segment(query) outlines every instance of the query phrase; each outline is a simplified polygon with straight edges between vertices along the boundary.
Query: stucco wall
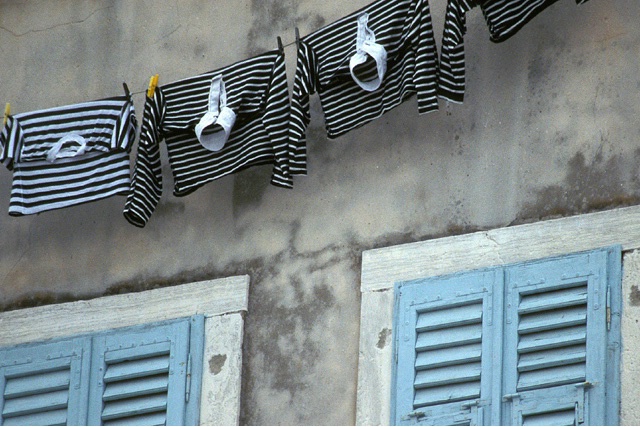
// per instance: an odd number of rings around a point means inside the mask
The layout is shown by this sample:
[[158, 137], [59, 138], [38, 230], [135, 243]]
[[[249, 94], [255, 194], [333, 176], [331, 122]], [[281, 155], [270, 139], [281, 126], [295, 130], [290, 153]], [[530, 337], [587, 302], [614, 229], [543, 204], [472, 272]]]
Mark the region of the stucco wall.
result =
[[[174, 198], [167, 185], [160, 207], [144, 230], [131, 226], [122, 218], [123, 197], [25, 218], [13, 218], [0, 214], [0, 305], [6, 309], [241, 274], [251, 275], [249, 310], [245, 325], [242, 422], [252, 424], [350, 424], [354, 422], [359, 308], [359, 276], [362, 250], [533, 220], [640, 202], [638, 101], [640, 58], [639, 6], [636, 0], [592, 0], [578, 7], [573, 0], [561, 0], [530, 23], [517, 36], [502, 44], [492, 44], [479, 10], [469, 14], [467, 38], [467, 94], [463, 105], [441, 103], [441, 111], [420, 117], [412, 100], [371, 124], [332, 142], [324, 137], [319, 105], [314, 99], [309, 137], [309, 176], [297, 179], [293, 191], [269, 186], [270, 167], [255, 168], [205, 186], [186, 198]], [[265, 0], [97, 1], [59, 0], [53, 2], [0, 0], [0, 103], [10, 102], [14, 113], [95, 99], [121, 93], [122, 80], [138, 93], [134, 99], [140, 116], [149, 75], [160, 73], [160, 84], [230, 64], [276, 46], [276, 35], [291, 44], [296, 25], [303, 35], [354, 10], [370, 1]], [[8, 209], [11, 174], [0, 170], [0, 213]], [[431, 0], [437, 40], [441, 38], [445, 0]], [[295, 47], [286, 47], [289, 74], [295, 63]]]
[[634, 425], [640, 423], [640, 411], [637, 404], [640, 397], [636, 381], [640, 367], [640, 359], [637, 349], [637, 345], [640, 341], [638, 326], [640, 319], [640, 252], [636, 251], [625, 254], [623, 261], [623, 277], [622, 281], [624, 304], [621, 325], [623, 337], [621, 377], [621, 391], [622, 395], [621, 410], [621, 425]]

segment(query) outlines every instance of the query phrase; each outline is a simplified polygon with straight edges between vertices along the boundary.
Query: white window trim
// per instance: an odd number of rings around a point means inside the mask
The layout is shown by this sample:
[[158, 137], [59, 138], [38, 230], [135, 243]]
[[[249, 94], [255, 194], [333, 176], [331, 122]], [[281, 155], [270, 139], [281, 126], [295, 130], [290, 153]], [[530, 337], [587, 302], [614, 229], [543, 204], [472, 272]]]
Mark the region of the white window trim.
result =
[[[47, 340], [167, 320], [182, 318], [201, 313], [205, 316], [205, 336], [200, 415], [200, 425], [235, 425], [239, 424], [243, 333], [244, 320], [242, 312], [247, 312], [248, 305], [249, 276], [236, 276], [227, 278], [198, 282], [134, 293], [110, 296], [83, 301], [37, 307], [0, 313], [0, 347]], [[210, 360], [220, 360], [215, 367], [210, 367]]]
[[[394, 283], [398, 282], [544, 258], [620, 244], [624, 252], [640, 248], [640, 205], [602, 212], [523, 225], [372, 250], [363, 252], [361, 284], [362, 291], [356, 417], [356, 425], [388, 425], [390, 420], [393, 336]], [[625, 419], [625, 413], [631, 411], [624, 407], [635, 400], [626, 394], [625, 379], [625, 357], [633, 358], [623, 348], [621, 422], [625, 424], [634, 421]], [[630, 277], [635, 276], [625, 271], [622, 284], [624, 297], [632, 285]], [[631, 332], [622, 321], [622, 343]]]

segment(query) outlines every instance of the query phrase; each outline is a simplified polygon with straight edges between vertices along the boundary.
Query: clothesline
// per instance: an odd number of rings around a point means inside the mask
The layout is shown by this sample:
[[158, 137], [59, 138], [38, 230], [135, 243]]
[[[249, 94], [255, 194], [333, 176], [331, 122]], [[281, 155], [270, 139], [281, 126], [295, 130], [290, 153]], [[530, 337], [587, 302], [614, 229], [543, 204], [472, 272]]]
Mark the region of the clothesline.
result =
[[[296, 34], [296, 40], [293, 41], [285, 44], [281, 44], [281, 40], [279, 36], [278, 38], [278, 42], [280, 50], [281, 49], [289, 47], [297, 44], [299, 40], [299, 32], [297, 26], [295, 30]], [[147, 92], [147, 88], [142, 90], [130, 92], [132, 96], [133, 95], [141, 94], [142, 93]], [[346, 60], [347, 59], [345, 59], [341, 65], [343, 65]]]

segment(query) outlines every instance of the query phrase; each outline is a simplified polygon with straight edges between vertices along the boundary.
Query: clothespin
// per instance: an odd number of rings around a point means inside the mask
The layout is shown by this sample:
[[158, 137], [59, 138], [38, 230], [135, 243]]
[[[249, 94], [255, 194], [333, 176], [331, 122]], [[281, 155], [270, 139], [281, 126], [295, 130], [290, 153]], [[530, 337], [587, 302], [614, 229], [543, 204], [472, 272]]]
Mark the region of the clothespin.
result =
[[6, 103], [5, 109], [4, 113], [3, 126], [7, 124], [8, 118], [10, 114], [10, 103]]
[[157, 74], [150, 78], [149, 86], [147, 92], [147, 97], [152, 98], [153, 98], [154, 93], [157, 86], [159, 75]]
[[299, 43], [300, 39], [299, 31], [298, 27], [295, 27], [295, 35], [296, 43], [297, 47], [299, 47]]
[[281, 37], [279, 36], [277, 36], [277, 38], [278, 48], [281, 54], [284, 53], [284, 48]]
[[122, 82], [125, 93], [125, 94], [129, 99], [131, 96], [131, 94], [127, 85], [126, 82]]

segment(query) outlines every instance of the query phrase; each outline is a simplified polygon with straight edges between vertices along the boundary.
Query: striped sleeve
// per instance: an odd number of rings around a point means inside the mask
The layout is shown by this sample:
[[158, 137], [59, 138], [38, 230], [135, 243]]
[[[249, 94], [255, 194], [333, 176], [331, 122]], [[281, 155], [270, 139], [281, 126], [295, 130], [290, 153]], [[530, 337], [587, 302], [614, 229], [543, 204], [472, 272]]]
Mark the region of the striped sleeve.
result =
[[511, 0], [486, 0], [481, 3], [481, 7], [486, 21], [489, 27], [491, 41], [498, 43], [506, 40], [515, 34], [532, 19], [549, 6], [559, 0], [526, 0], [518, 2], [514, 2]]
[[0, 136], [0, 163], [4, 164], [10, 171], [13, 171], [14, 160], [16, 155], [16, 148], [22, 138], [22, 134], [19, 123], [11, 116], [9, 116]]
[[273, 145], [274, 157], [274, 167], [271, 182], [274, 185], [287, 188], [292, 188], [293, 184], [289, 168], [289, 150], [288, 139], [290, 108], [287, 80], [284, 58], [284, 54], [281, 54], [276, 57], [272, 76], [266, 102], [265, 112], [263, 118], [263, 123], [266, 130]]
[[137, 120], [133, 103], [130, 97], [128, 101], [124, 104], [116, 121], [115, 128], [112, 138], [112, 149], [119, 149], [128, 152], [130, 152], [136, 137], [137, 125]]
[[162, 172], [159, 143], [161, 138], [160, 133], [160, 127], [162, 123], [165, 107], [164, 97], [160, 88], [156, 88], [154, 98], [146, 98], [144, 115], [143, 116], [138, 146], [138, 150], [129, 192], [123, 213], [125, 218], [132, 224], [139, 227], [144, 227], [159, 203], [162, 192]]
[[416, 14], [419, 20], [419, 26], [417, 46], [416, 70], [414, 76], [414, 83], [416, 87], [419, 114], [424, 114], [438, 109], [437, 92], [437, 71], [438, 67], [436, 47], [429, 4], [427, 0], [419, 0], [416, 9]]
[[[506, 40], [517, 33], [520, 29], [545, 9], [559, 0], [523, 0], [519, 2], [515, 2], [511, 0], [482, 0], [481, 6], [485, 19], [489, 27], [491, 41], [498, 43]], [[584, 4], [587, 0], [576, 0], [576, 5]]]
[[438, 82], [438, 96], [451, 102], [461, 103], [463, 102], [465, 90], [465, 65], [464, 36], [466, 32], [466, 13], [477, 5], [471, 0], [449, 0], [447, 5], [442, 44]]
[[308, 44], [302, 40], [298, 41], [297, 62], [292, 93], [289, 140], [290, 172], [292, 176], [307, 175], [306, 129], [310, 122], [310, 95], [316, 93], [317, 83], [317, 62], [315, 54]]

